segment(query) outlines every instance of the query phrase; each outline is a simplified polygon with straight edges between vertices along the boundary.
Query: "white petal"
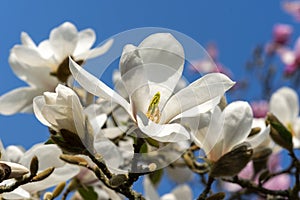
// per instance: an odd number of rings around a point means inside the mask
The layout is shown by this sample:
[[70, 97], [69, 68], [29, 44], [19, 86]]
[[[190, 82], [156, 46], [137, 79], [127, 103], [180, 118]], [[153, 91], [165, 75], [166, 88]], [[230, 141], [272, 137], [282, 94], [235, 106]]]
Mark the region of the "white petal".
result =
[[182, 118], [192, 117], [199, 116], [199, 114], [207, 112], [213, 109], [219, 104], [221, 97], [218, 96], [200, 105], [194, 107], [181, 113], [171, 120], [171, 122], [177, 119]]
[[186, 140], [190, 139], [190, 135], [188, 131], [181, 125], [176, 123], [168, 124], [158, 124], [153, 122], [146, 117], [143, 113], [139, 112], [137, 116], [137, 119], [138, 125], [142, 132], [146, 134], [148, 136], [152, 138], [161, 142], [177, 142]]
[[72, 109], [74, 120], [74, 122], [76, 129], [78, 135], [85, 146], [89, 151], [93, 152], [93, 145], [94, 139], [93, 130], [90, 130], [89, 127], [89, 122], [87, 122], [79, 99], [77, 95], [73, 96], [72, 97]]
[[76, 47], [73, 53], [73, 57], [74, 55], [75, 57], [80, 54], [84, 52], [89, 50], [95, 42], [96, 38], [95, 32], [91, 29], [87, 29], [80, 31], [78, 34], [78, 39]]
[[197, 118], [193, 118], [197, 121], [191, 122], [190, 122], [194, 134], [192, 134], [193, 138], [193, 140], [198, 146], [204, 150], [208, 158], [215, 161], [222, 155], [223, 141], [222, 129], [224, 122], [224, 117], [219, 107], [217, 107], [211, 112], [213, 113], [208, 113], [202, 114]]
[[113, 39], [109, 39], [108, 41], [103, 44], [103, 45], [90, 50], [84, 52], [75, 56], [74, 56], [76, 60], [82, 60], [91, 59], [102, 55], [108, 51], [112, 45], [113, 43]]
[[24, 149], [22, 147], [13, 145], [9, 145], [6, 149], [6, 154], [9, 160], [9, 161], [13, 162], [18, 163], [23, 156], [24, 154]]
[[267, 127], [262, 131], [258, 134], [255, 135], [251, 137], [246, 139], [246, 142], [250, 143], [250, 144], [253, 149], [257, 148], [261, 146], [262, 147], [268, 147], [268, 146], [270, 142], [270, 138], [269, 134], [270, 130], [270, 126]]
[[164, 105], [167, 100], [172, 94], [182, 74], [184, 61], [185, 61], [184, 55], [184, 51], [182, 45], [169, 33], [157, 33], [151, 35], [142, 41], [138, 47], [138, 51], [143, 63], [145, 70], [148, 81], [149, 79], [150, 94], [151, 98], [156, 92], [161, 92], [161, 104]]
[[24, 63], [19, 62], [19, 61], [15, 54], [11, 53], [9, 57], [9, 63], [12, 69], [17, 76], [22, 80], [34, 87], [44, 88], [49, 91], [53, 91], [56, 86], [58, 83], [58, 81], [56, 77], [50, 75], [52, 69], [46, 66], [37, 67], [33, 67]]
[[212, 73], [206, 75], [199, 79], [194, 82], [187, 87], [181, 90], [170, 98], [166, 104], [162, 111], [161, 122], [167, 122], [179, 114], [189, 109], [202, 104], [216, 97], [223, 96], [226, 91], [231, 88], [234, 84], [226, 75], [219, 73]]
[[62, 152], [56, 145], [52, 144], [45, 145], [41, 144], [36, 144], [38, 145], [35, 145], [26, 152], [25, 153], [23, 157], [20, 161], [21, 164], [29, 168], [31, 160], [34, 156], [37, 156], [39, 161], [39, 171], [44, 170], [50, 167], [60, 167], [64, 165], [65, 164], [59, 157], [62, 153]]
[[185, 183], [192, 180], [194, 176], [193, 177], [193, 172], [187, 167], [167, 167], [166, 170], [169, 178], [176, 183]]
[[176, 198], [176, 200], [184, 199], [185, 200], [192, 200], [193, 198], [193, 196], [192, 191], [188, 185], [185, 184], [177, 187], [173, 190], [172, 189], [172, 194], [174, 194]]
[[40, 122], [46, 126], [51, 127], [51, 125], [45, 118], [42, 113], [42, 110], [46, 103], [45, 104], [45, 100], [43, 96], [38, 96], [33, 99], [33, 107], [34, 113], [36, 117]]
[[291, 65], [295, 63], [295, 61], [296, 57], [294, 52], [292, 50], [284, 48], [282, 48], [278, 50], [278, 53], [282, 61], [285, 65]]
[[285, 123], [290, 123], [295, 119], [296, 119], [299, 113], [299, 102], [297, 93], [292, 89], [287, 87], [283, 87], [278, 90], [271, 96], [270, 103], [270, 112], [274, 114], [282, 123], [287, 124]]
[[12, 200], [17, 199], [15, 200], [26, 199], [30, 199], [31, 197], [30, 193], [22, 188], [20, 187], [17, 188], [11, 192], [7, 193], [3, 193], [2, 196], [4, 199], [8, 199]]
[[76, 81], [78, 81], [80, 85], [84, 88], [89, 92], [94, 95], [116, 103], [121, 105], [129, 114], [132, 117], [131, 110], [129, 103], [122, 97], [98, 79], [92, 75], [90, 74], [81, 67], [70, 58], [70, 69]]
[[30, 183], [27, 184], [22, 186], [22, 188], [30, 192], [30, 193], [34, 193], [40, 191], [41, 191], [54, 186], [62, 182], [64, 182], [72, 178], [78, 174], [80, 170], [81, 169], [77, 166], [72, 165], [68, 164], [65, 164], [64, 166], [57, 168], [54, 171], [50, 176], [43, 180], [38, 182]]
[[40, 54], [37, 50], [38, 49], [33, 49], [25, 46], [15, 45], [11, 51], [16, 55], [17, 60], [31, 66], [38, 67], [49, 66], [49, 64]]
[[59, 62], [63, 61], [66, 57], [71, 56], [74, 51], [75, 50], [78, 39], [78, 34], [77, 30], [75, 26], [69, 22], [64, 23], [58, 27], [53, 29], [50, 34], [49, 39], [52, 49], [58, 62]]
[[0, 113], [4, 115], [10, 115], [14, 114], [18, 112], [22, 112], [26, 110], [27, 111], [29, 107], [31, 109], [29, 109], [32, 113], [32, 105], [33, 99], [34, 97], [42, 94], [44, 90], [45, 89], [38, 88], [26, 87], [22, 87], [13, 90], [5, 94], [0, 97]]
[[123, 159], [120, 152], [118, 148], [114, 143], [107, 139], [103, 137], [99, 137], [95, 139], [95, 143], [94, 144], [96, 152], [103, 156], [103, 157], [109, 168], [114, 169], [118, 169], [121, 164], [123, 163]]
[[21, 40], [23, 45], [31, 48], [36, 48], [36, 46], [32, 39], [31, 38], [26, 32], [22, 32], [21, 35]]
[[145, 196], [147, 200], [160, 200], [160, 198], [156, 190], [150, 180], [147, 176], [144, 176], [144, 179], [143, 184]]
[[223, 153], [225, 153], [229, 151], [235, 146], [239, 144], [245, 140], [249, 134], [250, 132], [253, 118], [253, 114], [250, 105], [246, 102], [241, 101], [237, 101], [230, 104], [224, 109], [223, 113], [225, 118], [223, 130], [223, 136], [224, 140]]

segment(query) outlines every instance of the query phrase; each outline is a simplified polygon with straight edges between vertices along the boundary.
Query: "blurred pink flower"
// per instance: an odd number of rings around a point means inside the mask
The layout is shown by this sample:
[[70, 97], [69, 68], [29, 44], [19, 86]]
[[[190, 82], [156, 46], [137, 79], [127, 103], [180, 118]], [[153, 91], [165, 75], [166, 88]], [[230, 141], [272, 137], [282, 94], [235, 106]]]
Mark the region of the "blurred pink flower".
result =
[[[289, 188], [291, 181], [290, 176], [287, 174], [282, 174], [269, 179], [265, 184], [264, 182], [263, 187], [268, 189], [275, 190], [284, 190]], [[269, 158], [267, 166], [271, 174], [279, 171], [281, 170], [280, 161], [281, 160], [280, 156], [277, 152], [276, 154], [272, 154]], [[247, 165], [238, 175], [240, 178], [245, 179], [251, 180], [253, 178], [254, 174], [253, 162], [249, 162]], [[241, 188], [239, 185], [226, 182], [223, 182], [223, 187], [227, 190], [231, 192], [234, 192], [240, 190]], [[258, 184], [259, 174], [255, 176], [254, 181], [254, 182]]]
[[208, 55], [207, 57], [197, 60], [193, 61], [189, 67], [189, 69], [191, 72], [198, 73], [206, 73], [217, 72], [222, 73], [230, 77], [232, 77], [232, 72], [218, 61], [218, 51], [217, 46], [213, 43], [209, 43], [206, 48]]
[[282, 61], [285, 65], [285, 67], [284, 71], [285, 75], [292, 75], [300, 66], [300, 38], [299, 36], [295, 43], [294, 48], [293, 50], [286, 48], [282, 48], [279, 50], [278, 51], [280, 57]]
[[289, 14], [292, 15], [297, 22], [300, 22], [300, 1], [284, 1], [282, 4], [283, 9]]
[[273, 42], [277, 44], [283, 45], [287, 44], [287, 43], [289, 40], [293, 31], [293, 29], [290, 25], [284, 24], [275, 24], [273, 28]]
[[273, 37], [271, 42], [266, 45], [266, 51], [268, 54], [272, 54], [276, 52], [279, 49], [285, 46], [289, 41], [293, 30], [292, 26], [285, 24], [275, 24], [273, 28]]
[[269, 105], [267, 101], [261, 100], [259, 101], [254, 101], [250, 103], [253, 113], [254, 117], [257, 118], [264, 118], [266, 115], [269, 109]]

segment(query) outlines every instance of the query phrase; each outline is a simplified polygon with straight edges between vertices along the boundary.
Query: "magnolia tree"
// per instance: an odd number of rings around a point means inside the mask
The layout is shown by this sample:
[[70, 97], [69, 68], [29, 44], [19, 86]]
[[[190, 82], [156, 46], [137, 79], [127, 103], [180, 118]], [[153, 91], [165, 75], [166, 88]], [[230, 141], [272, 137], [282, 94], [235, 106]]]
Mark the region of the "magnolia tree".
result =
[[[286, 65], [284, 75], [292, 77], [292, 82], [296, 87], [299, 80], [299, 40], [292, 51], [288, 47], [288, 41], [292, 31], [292, 26], [281, 24], [275, 26], [273, 40], [267, 44], [265, 48], [257, 47], [247, 66], [249, 73], [257, 73], [262, 87], [262, 101], [251, 102], [239, 101], [226, 102], [226, 93], [230, 96], [246, 89], [244, 80], [232, 80], [232, 72], [219, 62], [216, 47], [213, 43], [205, 49], [190, 37], [176, 31], [160, 28], [144, 28], [127, 31], [114, 36], [99, 46], [93, 48], [96, 37], [92, 29], [78, 30], [73, 24], [66, 22], [50, 31], [50, 38], [36, 45], [27, 33], [21, 33], [21, 44], [13, 46], [9, 58], [10, 66], [16, 75], [28, 85], [8, 92], [0, 97], [0, 113], [4, 115], [12, 115], [16, 113], [32, 113], [49, 131], [49, 140], [25, 150], [18, 146], [5, 147], [0, 143], [1, 156], [0, 165], [0, 199], [127, 199], [204, 199], [243, 199], [249, 197], [275, 199], [299, 199], [300, 183], [300, 163], [295, 150], [300, 147], [299, 104], [297, 92], [289, 87], [274, 88], [274, 68], [271, 58], [279, 56]], [[176, 185], [174, 189], [160, 197], [156, 190], [165, 172]], [[189, 72], [198, 74], [199, 78], [189, 84], [189, 77], [183, 76], [186, 65]], [[289, 163], [287, 168], [281, 167], [280, 156], [282, 151], [288, 152], [289, 158], [284, 159]], [[137, 192], [132, 185], [141, 179], [143, 181], [144, 193]], [[119, 64], [119, 69], [110, 74], [105, 72], [116, 60]], [[107, 80], [110, 75], [114, 83], [111, 88], [103, 80]], [[199, 181], [203, 187], [191, 190], [195, 181]], [[286, 4], [287, 11], [292, 12], [291, 5]]]

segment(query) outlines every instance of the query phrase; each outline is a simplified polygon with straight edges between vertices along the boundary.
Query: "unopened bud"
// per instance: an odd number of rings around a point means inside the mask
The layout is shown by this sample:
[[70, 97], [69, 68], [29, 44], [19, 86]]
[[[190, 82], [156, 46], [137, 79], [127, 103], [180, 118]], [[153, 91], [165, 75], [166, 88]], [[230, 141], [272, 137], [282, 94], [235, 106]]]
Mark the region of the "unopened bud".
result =
[[0, 163], [0, 182], [2, 182], [4, 180], [8, 179], [9, 175], [10, 177], [11, 172], [11, 168], [7, 165], [3, 163]]
[[84, 158], [77, 156], [62, 154], [61, 156], [60, 154], [60, 159], [61, 159], [66, 162], [72, 164], [74, 164], [82, 166], [88, 166], [88, 163]]
[[39, 166], [39, 162], [37, 156], [35, 156], [31, 159], [30, 168], [30, 173], [35, 175], [38, 171]]
[[39, 173], [34, 177], [33, 177], [32, 181], [38, 181], [43, 180], [52, 174], [55, 168], [53, 167], [49, 167], [51, 168], [48, 168], [45, 170]]
[[[3, 161], [0, 161], [0, 165], [1, 163], [3, 168], [4, 167], [6, 171], [9, 168], [5, 168], [5, 165], [9, 167], [10, 170], [9, 177], [7, 177], [7, 179], [14, 178], [18, 179], [19, 178], [28, 173], [29, 173], [29, 170], [25, 167], [22, 165], [15, 163]], [[6, 173], [7, 175], [8, 171]]]
[[52, 194], [53, 198], [53, 199], [59, 196], [63, 190], [66, 184], [67, 183], [63, 182], [59, 184], [58, 184], [54, 190]]
[[120, 174], [113, 176], [109, 181], [111, 186], [115, 188], [118, 187], [124, 183], [124, 182], [128, 180], [128, 175], [126, 174]]
[[215, 177], [221, 177], [234, 176], [240, 172], [247, 164], [250, 161], [253, 154], [253, 149], [249, 148], [249, 145], [245, 144], [243, 144], [222, 156], [219, 160], [212, 164], [211, 170], [210, 172], [210, 176]]
[[73, 154], [84, 154], [84, 153], [86, 150], [86, 148], [82, 142], [80, 138], [77, 134], [64, 129], [62, 129], [58, 132], [53, 131], [55, 130], [51, 130], [51, 140], [61, 148], [64, 153]]
[[210, 196], [207, 198], [205, 199], [208, 200], [223, 200], [225, 197], [225, 193], [224, 192], [221, 192], [214, 194]]
[[290, 151], [294, 150], [293, 149], [292, 135], [290, 131], [280, 122], [276, 116], [271, 113], [268, 113], [267, 116], [266, 123], [271, 125], [271, 128], [270, 135], [274, 142], [284, 148]]
[[261, 131], [261, 128], [259, 127], [254, 127], [253, 129], [252, 127], [250, 134], [247, 136], [249, 137], [253, 136], [257, 134]]
[[263, 169], [267, 168], [267, 162], [269, 157], [272, 153], [272, 150], [268, 148], [263, 148], [265, 149], [262, 149], [258, 151], [256, 151], [253, 155], [252, 159], [253, 161], [253, 165], [255, 173], [257, 173], [259, 172]]

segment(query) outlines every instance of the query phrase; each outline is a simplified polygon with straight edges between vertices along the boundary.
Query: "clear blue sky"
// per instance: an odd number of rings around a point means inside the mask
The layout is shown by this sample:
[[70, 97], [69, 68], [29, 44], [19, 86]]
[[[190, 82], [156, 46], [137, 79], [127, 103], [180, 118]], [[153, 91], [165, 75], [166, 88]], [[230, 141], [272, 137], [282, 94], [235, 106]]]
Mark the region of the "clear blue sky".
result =
[[[66, 21], [74, 23], [79, 30], [86, 28], [93, 28], [97, 35], [97, 44], [115, 34], [132, 28], [153, 26], [173, 29], [191, 37], [203, 45], [215, 40], [219, 48], [220, 54], [220, 61], [232, 70], [237, 78], [243, 75], [244, 64], [250, 56], [251, 51], [257, 44], [267, 42], [271, 37], [271, 31], [274, 23], [288, 23], [294, 25], [296, 36], [300, 30], [289, 15], [282, 11], [279, 1], [263, 1], [259, 0], [245, 1], [236, 0], [226, 1], [206, 0], [196, 1], [171, 1], [153, 0], [149, 1], [131, 0], [124, 0], [104, 1], [99, 0], [89, 1], [73, 1], [68, 0], [60, 1], [56, 0], [48, 1], [29, 0], [25, 1], [10, 0], [0, 2], [0, 67], [0, 95], [10, 90], [25, 84], [15, 76], [9, 66], [8, 61], [9, 52], [13, 45], [20, 43], [20, 33], [25, 30], [33, 39], [37, 43], [47, 38], [51, 29]], [[37, 142], [45, 141], [48, 136], [47, 128], [40, 124], [33, 115], [20, 114], [12, 116], [0, 116], [0, 137], [5, 145], [18, 144], [28, 147]]]

